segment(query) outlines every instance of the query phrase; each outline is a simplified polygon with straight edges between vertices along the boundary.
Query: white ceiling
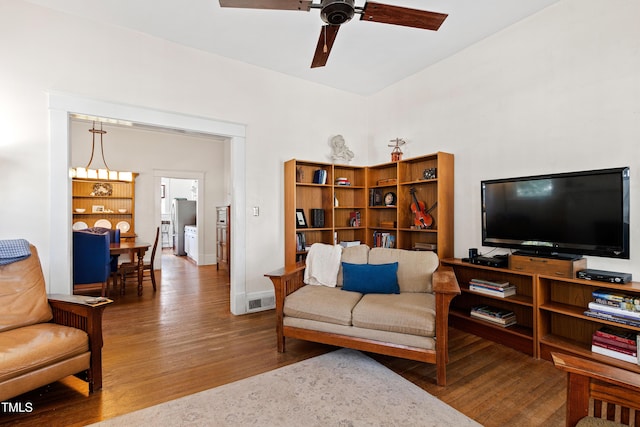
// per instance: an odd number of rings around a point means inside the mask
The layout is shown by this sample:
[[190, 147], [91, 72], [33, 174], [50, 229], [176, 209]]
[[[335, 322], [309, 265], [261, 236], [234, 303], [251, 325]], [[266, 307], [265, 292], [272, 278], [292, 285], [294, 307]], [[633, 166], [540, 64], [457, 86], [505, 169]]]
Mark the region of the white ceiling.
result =
[[[221, 8], [216, 0], [26, 0], [38, 5], [127, 28], [177, 43], [276, 71], [320, 84], [363, 95], [372, 94], [429, 66], [502, 29], [560, 0], [375, 0], [382, 3], [449, 14], [438, 32], [384, 24], [360, 21], [358, 15], [341, 27], [326, 66], [321, 68], [309, 69], [322, 24], [317, 8], [308, 12], [292, 11]], [[364, 6], [364, 0], [356, 0], [356, 6]]]

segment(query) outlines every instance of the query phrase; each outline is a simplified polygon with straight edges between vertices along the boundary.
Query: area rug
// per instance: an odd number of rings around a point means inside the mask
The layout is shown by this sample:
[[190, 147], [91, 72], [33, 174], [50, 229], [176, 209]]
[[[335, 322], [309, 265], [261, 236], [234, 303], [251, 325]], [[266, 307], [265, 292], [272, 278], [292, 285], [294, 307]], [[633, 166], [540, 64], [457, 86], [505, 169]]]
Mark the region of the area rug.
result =
[[388, 427], [405, 426], [409, 427], [430, 426], [481, 426], [477, 423], [364, 354], [353, 350], [341, 349], [336, 351], [242, 380], [104, 421], [95, 425], [102, 426], [138, 426], [145, 425], [168, 426], [293, 426], [297, 427], [318, 426], [380, 426]]

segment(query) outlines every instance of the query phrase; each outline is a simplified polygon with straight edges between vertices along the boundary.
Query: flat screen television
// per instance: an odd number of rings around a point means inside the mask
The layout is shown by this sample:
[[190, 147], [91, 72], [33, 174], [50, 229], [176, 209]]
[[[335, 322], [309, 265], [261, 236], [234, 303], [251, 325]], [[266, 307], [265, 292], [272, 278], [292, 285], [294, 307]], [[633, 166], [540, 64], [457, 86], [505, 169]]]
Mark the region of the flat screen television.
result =
[[481, 181], [482, 225], [482, 246], [511, 248], [528, 255], [566, 258], [571, 259], [585, 255], [629, 259], [629, 167], [503, 179]]

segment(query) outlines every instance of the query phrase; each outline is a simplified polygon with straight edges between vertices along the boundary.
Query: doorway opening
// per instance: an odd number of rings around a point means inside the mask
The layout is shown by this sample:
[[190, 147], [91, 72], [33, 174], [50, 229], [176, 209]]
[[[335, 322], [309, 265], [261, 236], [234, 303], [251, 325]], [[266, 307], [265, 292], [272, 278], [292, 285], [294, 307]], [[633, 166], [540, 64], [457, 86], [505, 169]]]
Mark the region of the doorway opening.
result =
[[[50, 155], [51, 163], [51, 207], [50, 240], [57, 243], [51, 246], [49, 257], [48, 283], [50, 292], [72, 294], [71, 253], [71, 183], [69, 178], [70, 158], [70, 137], [69, 122], [72, 115], [81, 113], [89, 116], [114, 118], [161, 128], [195, 132], [226, 138], [229, 142], [230, 175], [229, 196], [230, 203], [236, 207], [232, 212], [235, 225], [232, 246], [232, 258], [237, 260], [232, 266], [230, 277], [230, 309], [233, 314], [246, 314], [246, 301], [245, 250], [246, 230], [244, 214], [246, 204], [245, 195], [246, 174], [245, 161], [245, 139], [246, 127], [242, 125], [204, 118], [103, 101], [56, 93], [49, 95], [50, 129], [51, 147]], [[159, 187], [161, 174], [153, 178]], [[159, 191], [155, 197], [160, 198]]]

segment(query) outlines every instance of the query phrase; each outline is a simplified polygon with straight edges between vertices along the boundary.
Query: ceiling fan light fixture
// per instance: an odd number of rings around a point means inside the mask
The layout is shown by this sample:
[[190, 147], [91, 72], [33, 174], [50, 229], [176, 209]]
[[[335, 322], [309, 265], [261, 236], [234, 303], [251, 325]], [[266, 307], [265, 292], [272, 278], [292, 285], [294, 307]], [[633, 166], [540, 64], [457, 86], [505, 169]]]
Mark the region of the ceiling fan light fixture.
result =
[[351, 20], [355, 13], [354, 0], [326, 0], [322, 2], [321, 15], [321, 19], [326, 23], [330, 25], [341, 25]]

